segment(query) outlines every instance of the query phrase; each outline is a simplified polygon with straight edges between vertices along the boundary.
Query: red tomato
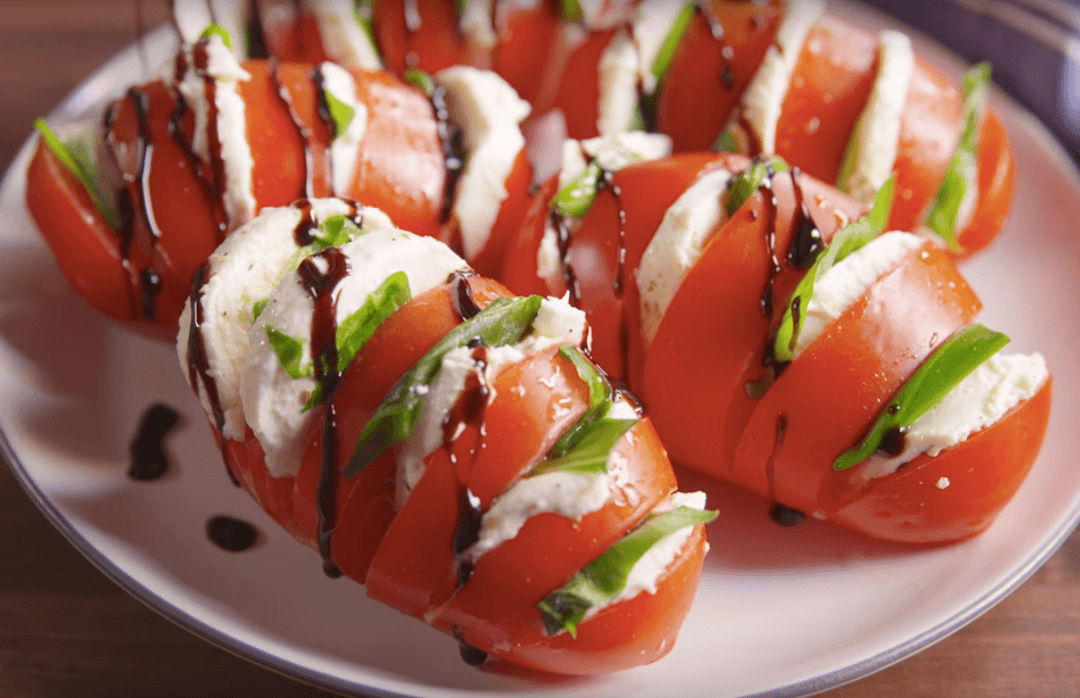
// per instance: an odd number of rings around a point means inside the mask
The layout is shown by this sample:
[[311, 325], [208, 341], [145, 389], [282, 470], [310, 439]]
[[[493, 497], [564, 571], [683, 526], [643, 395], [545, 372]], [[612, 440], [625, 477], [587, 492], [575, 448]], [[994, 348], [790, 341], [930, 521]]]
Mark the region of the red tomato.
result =
[[[712, 146], [772, 42], [781, 18], [782, 5], [775, 0], [762, 4], [712, 0], [705, 9], [696, 13], [674, 55], [660, 89], [655, 116], [657, 130], [672, 136], [675, 152], [706, 150]], [[718, 28], [716, 32], [711, 28], [708, 13], [712, 14]]]
[[[460, 588], [445, 590], [453, 594], [441, 608], [429, 615], [428, 622], [447, 633], [458, 634], [468, 644], [484, 651], [513, 656], [515, 648], [537, 641], [536, 634], [541, 614], [535, 605], [621, 538], [677, 486], [659, 440], [648, 421], [644, 420], [634, 425], [616, 445], [613, 457], [622, 459], [626, 464], [625, 472], [612, 487], [607, 503], [600, 509], [575, 521], [554, 513], [539, 514], [528, 519], [517, 535], [486, 554], [476, 562], [472, 575]], [[557, 663], [546, 670], [563, 671]]]
[[868, 97], [877, 73], [878, 35], [827, 14], [809, 31], [792, 74], [789, 87], [782, 103], [776, 134], [776, 154], [818, 179], [831, 183], [836, 181], [847, 143]]
[[[640, 377], [631, 374], [630, 385], [644, 401], [673, 460], [718, 476], [725, 472], [754, 401], [747, 393], [749, 383], [760, 380], [766, 372], [762, 363], [769, 329], [804, 272], [788, 267], [785, 254], [794, 236], [798, 211], [804, 202], [824, 241], [830, 240], [842, 219], [849, 219], [861, 214], [861, 206], [834, 189], [803, 175], [797, 188], [789, 171], [772, 177], [771, 198], [775, 198], [775, 207], [758, 191], [707, 240], [701, 255], [680, 283], [650, 345], [645, 349]], [[774, 298], [771, 315], [763, 312], [762, 297]], [[780, 267], [774, 273], [774, 254]]]
[[940, 343], [969, 321], [982, 306], [944, 251], [927, 243], [908, 253], [896, 268], [882, 276], [787, 367], [756, 406], [739, 441], [731, 469], [724, 474], [725, 478], [783, 505], [810, 515], [824, 508], [819, 494], [832, 477], [847, 480], [848, 475], [832, 471], [832, 460], [853, 445], [900, 386]]
[[537, 254], [544, 232], [546, 222], [550, 213], [549, 202], [558, 191], [558, 177], [553, 177], [542, 185], [530, 204], [517, 235], [512, 238], [504, 254], [502, 270], [497, 278], [515, 293], [524, 295], [533, 294], [550, 295], [561, 297], [565, 291], [565, 285], [553, 285], [538, 277], [537, 266]]
[[957, 241], [965, 254], [970, 254], [985, 248], [1002, 229], [1010, 207], [1016, 178], [1015, 162], [1004, 127], [995, 113], [988, 109], [980, 128], [977, 147], [977, 197], [972, 218], [962, 229], [957, 231]]
[[847, 491], [846, 498], [851, 504], [831, 503], [830, 520], [864, 534], [878, 538], [919, 543], [939, 543], [956, 541], [975, 535], [988, 527], [1016, 492], [1037, 456], [1049, 418], [1051, 383], [1049, 379], [1033, 397], [1021, 403], [997, 422], [933, 457], [924, 454], [904, 465], [894, 474], [871, 481], [858, 492]]
[[528, 634], [519, 637], [518, 644], [510, 652], [496, 651], [497, 655], [505, 657], [518, 664], [542, 670], [571, 674], [594, 674], [599, 667], [604, 672], [615, 671], [653, 662], [663, 657], [673, 648], [678, 630], [689, 609], [693, 597], [686, 591], [696, 587], [703, 561], [705, 549], [704, 527], [697, 526], [684, 548], [659, 581], [655, 594], [643, 592], [632, 598], [608, 607], [578, 625], [576, 639], [564, 632], [547, 638], [533, 626]]
[[[572, 50], [563, 67], [558, 88], [551, 107], [560, 109], [564, 115], [568, 137], [581, 139], [598, 136], [598, 107], [600, 94], [598, 64], [601, 56], [614, 35], [614, 31], [594, 31], [587, 36], [583, 43]], [[541, 104], [537, 109], [547, 109], [549, 105]]]
[[[374, 0], [371, 4], [376, 42], [387, 69], [399, 75], [409, 68], [415, 68], [431, 73], [456, 65], [470, 65], [475, 63], [457, 28], [458, 20], [454, 2], [450, 0], [434, 0], [412, 3], [417, 10], [417, 18], [407, 16], [406, 6], [410, 4], [404, 0]], [[418, 20], [413, 26], [409, 27], [409, 21]]]

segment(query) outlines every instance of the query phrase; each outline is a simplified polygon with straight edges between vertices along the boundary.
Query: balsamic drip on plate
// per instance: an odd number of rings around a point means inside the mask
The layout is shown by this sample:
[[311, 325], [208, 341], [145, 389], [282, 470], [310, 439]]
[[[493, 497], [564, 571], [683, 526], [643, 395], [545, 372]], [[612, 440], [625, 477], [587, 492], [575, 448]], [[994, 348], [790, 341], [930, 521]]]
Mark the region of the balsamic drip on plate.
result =
[[240, 519], [224, 515], [217, 515], [208, 520], [206, 527], [207, 536], [221, 549], [231, 552], [240, 552], [251, 548], [257, 543], [259, 536], [257, 529], [249, 523]]
[[766, 462], [765, 470], [768, 483], [769, 498], [771, 503], [769, 510], [770, 517], [777, 523], [784, 526], [794, 526], [801, 522], [804, 518], [803, 514], [776, 501], [775, 484], [775, 461], [781, 448], [787, 427], [787, 416], [781, 413], [777, 415], [775, 427], [775, 438], [773, 448]]
[[156, 403], [147, 409], [142, 416], [129, 448], [131, 459], [128, 475], [131, 479], [142, 482], [149, 482], [160, 478], [166, 474], [170, 467], [169, 459], [164, 446], [165, 437], [181, 423], [181, 416], [170, 407], [161, 403]]
[[338, 284], [349, 272], [348, 260], [338, 247], [329, 247], [302, 261], [297, 270], [300, 281], [314, 301], [310, 338], [315, 376], [325, 408], [322, 419], [322, 462], [316, 494], [318, 517], [317, 541], [325, 573], [332, 578], [341, 577], [341, 572], [333, 562], [331, 556], [332, 537], [336, 522], [335, 498], [337, 486], [337, 422], [336, 409], [331, 397], [340, 379], [336, 341], [336, 298], [332, 293]]

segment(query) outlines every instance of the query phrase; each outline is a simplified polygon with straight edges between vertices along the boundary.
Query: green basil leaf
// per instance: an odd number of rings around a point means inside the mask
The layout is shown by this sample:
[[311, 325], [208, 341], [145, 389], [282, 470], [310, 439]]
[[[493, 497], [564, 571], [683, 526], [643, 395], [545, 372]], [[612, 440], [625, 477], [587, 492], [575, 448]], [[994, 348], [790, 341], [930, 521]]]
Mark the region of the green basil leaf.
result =
[[611, 451], [626, 431], [640, 420], [634, 419], [609, 419], [605, 418], [589, 422], [583, 425], [577, 433], [574, 445], [558, 457], [550, 458], [540, 463], [530, 472], [530, 476], [555, 471], [584, 474], [597, 474], [606, 472], [606, 464]]
[[89, 167], [83, 165], [59, 139], [41, 117], [35, 119], [34, 126], [39, 132], [43, 142], [50, 152], [60, 161], [62, 165], [78, 179], [89, 195], [93, 204], [106, 221], [108, 225], [114, 229], [119, 228], [119, 219], [117, 215], [98, 193], [89, 174]]
[[455, 0], [455, 9], [457, 16], [459, 19], [463, 16], [467, 2], [467, 0]]
[[962, 380], [1010, 341], [1007, 336], [978, 324], [972, 324], [960, 330], [938, 347], [901, 387], [878, 416], [859, 443], [836, 458], [833, 464], [834, 470], [844, 470], [866, 459], [878, 449], [884, 436], [892, 430], [905, 429], [937, 403]]
[[433, 95], [436, 85], [433, 76], [426, 72], [418, 69], [406, 69], [401, 77], [408, 83], [416, 87], [429, 97]]
[[716, 518], [717, 512], [700, 510], [688, 507], [679, 507], [670, 511], [647, 517], [642, 524], [614, 544], [575, 575], [562, 587], [548, 594], [537, 606], [541, 613], [545, 631], [550, 637], [565, 629], [572, 637], [576, 637], [576, 628], [591, 607], [610, 603], [624, 590], [631, 567], [654, 545], [664, 538], [685, 527], [708, 523]]
[[541, 304], [540, 296], [497, 299], [478, 314], [454, 328], [395, 383], [360, 434], [353, 455], [342, 471], [345, 478], [351, 478], [363, 470], [385, 451], [411, 434], [420, 415], [425, 390], [439, 373], [444, 355], [453, 349], [466, 346], [474, 340], [479, 340], [482, 345], [492, 347], [509, 345], [520, 341], [530, 330]]
[[303, 343], [302, 339], [293, 338], [274, 328], [267, 325], [264, 329], [270, 344], [273, 349], [282, 368], [290, 378], [297, 379], [312, 375], [313, 371], [311, 364], [301, 367], [300, 362], [303, 351]]
[[737, 138], [732, 128], [727, 126], [717, 138], [711, 149], [716, 152], [728, 152], [735, 153], [740, 152], [741, 148]]
[[344, 371], [356, 354], [383, 322], [399, 308], [412, 299], [407, 276], [402, 270], [389, 276], [376, 290], [372, 292], [361, 307], [337, 326], [335, 340], [338, 356], [338, 372]]
[[767, 177], [771, 177], [775, 173], [788, 170], [787, 162], [775, 155], [764, 161], [754, 160], [748, 168], [733, 178], [729, 184], [725, 201], [725, 209], [729, 218], [760, 187]]
[[269, 301], [269, 297], [253, 302], [251, 310], [253, 323], [261, 315]]
[[840, 167], [838, 171], [834, 186], [839, 189], [846, 192], [850, 191], [847, 183], [854, 171], [858, 161], [858, 141], [861, 118], [854, 125], [852, 131], [845, 148]]
[[956, 218], [968, 187], [974, 185], [976, 176], [976, 152], [978, 131], [986, 101], [991, 69], [989, 63], [984, 62], [977, 65], [966, 74], [962, 82], [963, 106], [963, 127], [957, 147], [926, 219], [927, 225], [945, 241], [952, 250], [959, 250], [955, 235]]
[[871, 209], [867, 215], [849, 224], [835, 234], [830, 243], [814, 262], [800, 281], [792, 295], [774, 337], [773, 358], [779, 363], [785, 363], [792, 360], [795, 348], [803, 327], [805, 316], [816, 280], [834, 265], [875, 238], [883, 231], [888, 219], [893, 193], [893, 179], [892, 175], [877, 193]]
[[560, 0], [558, 12], [559, 19], [570, 21], [580, 21], [584, 17], [578, 0]]
[[336, 139], [345, 133], [352, 121], [355, 115], [355, 109], [336, 98], [330, 91], [324, 89], [323, 94], [333, 127], [332, 139]]
[[320, 234], [313, 235], [312, 253], [323, 250], [328, 247], [340, 247], [365, 232], [352, 220], [343, 215], [335, 215], [321, 221], [318, 227]]
[[664, 39], [652, 63], [651, 71], [657, 82], [657, 93], [660, 85], [664, 78], [679, 44], [682, 39], [697, 8], [696, 0], [691, 0], [684, 3]]
[[232, 49], [229, 33], [222, 27], [216, 23], [212, 23], [205, 28], [200, 35], [200, 39], [208, 39], [213, 36], [219, 36], [222, 40], [226, 48]]
[[583, 218], [591, 206], [597, 191], [597, 185], [602, 174], [599, 164], [594, 160], [587, 165], [584, 171], [558, 191], [549, 204], [549, 207], [555, 210], [564, 217]]
[[556, 458], [566, 455], [575, 445], [580, 438], [585, 427], [606, 414], [611, 405], [612, 391], [610, 383], [595, 367], [592, 363], [577, 347], [568, 344], [560, 346], [559, 353], [573, 364], [578, 375], [589, 387], [589, 404], [584, 414], [570, 426], [549, 451], [548, 458]]

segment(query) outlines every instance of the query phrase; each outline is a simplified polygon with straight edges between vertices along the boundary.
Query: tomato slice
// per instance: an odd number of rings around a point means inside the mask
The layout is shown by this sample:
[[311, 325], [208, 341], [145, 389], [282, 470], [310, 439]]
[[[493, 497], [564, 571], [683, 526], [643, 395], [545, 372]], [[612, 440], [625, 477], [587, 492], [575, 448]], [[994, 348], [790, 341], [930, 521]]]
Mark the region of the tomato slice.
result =
[[551, 178], [543, 184], [530, 203], [517, 234], [509, 243], [503, 258], [503, 266], [497, 278], [515, 293], [522, 295], [537, 294], [561, 297], [566, 290], [564, 284], [553, 285], [538, 277], [537, 266], [537, 255], [544, 233], [546, 221], [550, 212], [549, 203], [558, 191], [558, 176]]
[[39, 142], [32, 157], [27, 174], [26, 189], [27, 206], [61, 270], [78, 295], [91, 306], [121, 322], [132, 323], [137, 317], [137, 307], [130, 291], [128, 278], [122, 266], [121, 239], [97, 210], [91, 198], [77, 177], [68, 171], [43, 143]]
[[655, 594], [643, 592], [632, 598], [605, 608], [578, 625], [576, 638], [571, 638], [567, 632], [546, 638], [535, 626], [518, 638], [518, 643], [511, 651], [496, 650], [495, 654], [522, 665], [545, 671], [555, 671], [565, 674], [596, 674], [599, 667], [604, 672], [617, 671], [659, 660], [673, 649], [678, 630], [690, 607], [693, 596], [691, 592], [697, 585], [706, 549], [704, 526], [697, 526], [687, 543], [659, 581]]
[[773, 501], [810, 515], [824, 507], [819, 494], [832, 478], [848, 479], [849, 475], [832, 471], [832, 461], [857, 440], [898, 388], [940, 343], [969, 321], [982, 306], [945, 251], [926, 243], [908, 253], [896, 268], [879, 278], [787, 367], [758, 402], [739, 440], [733, 464], [723, 477]]
[[507, 196], [502, 202], [488, 238], [483, 247], [475, 256], [467, 260], [480, 275], [492, 278], [499, 276], [507, 253], [515, 244], [515, 240], [532, 201], [528, 193], [532, 179], [532, 167], [523, 148], [518, 154], [511, 170], [504, 183]]
[[1010, 208], [1015, 185], [1016, 171], [1015, 162], [1005, 129], [997, 115], [987, 108], [979, 133], [976, 153], [977, 159], [977, 197], [972, 218], [963, 229], [957, 231], [957, 241], [966, 256], [987, 247], [1003, 227]]
[[521, 98], [531, 103], [536, 99], [544, 76], [543, 66], [547, 65], [560, 25], [556, 8], [557, 0], [544, 0], [531, 9], [526, 4], [516, 8], [513, 3], [505, 3], [506, 7], [496, 6], [495, 11], [499, 42], [494, 51], [492, 69], [506, 80], [515, 90]]
[[[804, 205], [823, 240], [829, 241], [841, 223], [862, 213], [860, 204], [810, 177], [800, 176], [796, 187], [792, 171], [773, 176], [769, 203], [759, 190], [708, 240], [698, 260], [682, 280], [647, 350], [639, 380], [632, 374], [630, 384], [647, 406], [673, 461], [722, 477], [728, 469], [737, 441], [756, 402], [748, 394], [748, 383], [762, 379], [764, 353], [769, 329], [804, 272], [788, 266], [786, 258]], [[771, 314], [764, 313], [762, 298], [774, 298]]]
[[782, 104], [776, 131], [776, 154], [815, 177], [830, 183], [836, 181], [847, 143], [863, 108], [867, 101], [877, 73], [878, 35], [826, 14], [809, 31], [791, 76], [790, 83]]
[[[622, 537], [677, 486], [658, 437], [646, 419], [634, 425], [615, 446], [613, 457], [625, 464], [603, 507], [575, 521], [554, 513], [544, 513], [529, 517], [516, 536], [490, 551], [476, 562], [471, 576], [442, 607], [429, 614], [428, 622], [447, 633], [458, 635], [468, 644], [484, 651], [497, 653], [534, 642], [540, 617], [536, 604]], [[562, 671], [555, 665], [548, 670]]]
[[451, 541], [458, 523], [460, 502], [467, 491], [476, 497], [480, 511], [489, 508], [492, 500], [533, 463], [540, 461], [563, 432], [588, 408], [588, 389], [570, 363], [552, 348], [508, 366], [490, 378], [490, 400], [483, 412], [482, 425], [468, 423], [448, 448], [437, 449], [426, 458], [427, 469], [410, 494], [374, 558], [367, 581], [369, 595], [415, 617], [422, 617], [432, 605], [439, 604], [454, 591], [456, 584]]
[[[459, 31], [455, 3], [450, 0], [432, 0], [421, 3], [410, 3], [405, 0], [373, 0], [371, 6], [376, 42], [387, 69], [399, 75], [409, 68], [415, 68], [432, 73], [454, 65], [472, 65], [476, 62], [469, 54], [469, 50]], [[415, 8], [417, 17], [412, 17], [412, 10], [406, 8], [410, 4]], [[419, 21], [410, 26], [414, 19]]]
[[1051, 398], [1051, 382], [1049, 378], [1035, 395], [1017, 406], [996, 423], [970, 436], [964, 441], [932, 457], [924, 454], [904, 465], [894, 474], [873, 480], [857, 493], [845, 492], [849, 504], [829, 503], [831, 507], [840, 507], [829, 514], [830, 520], [869, 536], [891, 540], [920, 543], [940, 543], [956, 541], [975, 535], [988, 527], [1020, 487], [1037, 455], [1047, 428]]
[[774, 37], [782, 15], [782, 4], [775, 0], [764, 3], [747, 3], [713, 0], [695, 14], [676, 50], [660, 88], [655, 114], [656, 130], [672, 136], [674, 152], [702, 151], [710, 148], [723, 129], [744, 90], [754, 75]]
[[614, 31], [592, 31], [581, 44], [573, 49], [566, 61], [552, 107], [560, 109], [565, 117], [566, 129], [569, 138], [584, 139], [599, 135], [598, 127], [600, 90], [598, 66], [602, 54], [614, 35]]
[[894, 197], [888, 228], [895, 230], [912, 230], [920, 222], [927, 207], [936, 195], [958, 142], [961, 101], [956, 87], [937, 70], [922, 59], [916, 58], [902, 114], [898, 150], [893, 166], [895, 174]]

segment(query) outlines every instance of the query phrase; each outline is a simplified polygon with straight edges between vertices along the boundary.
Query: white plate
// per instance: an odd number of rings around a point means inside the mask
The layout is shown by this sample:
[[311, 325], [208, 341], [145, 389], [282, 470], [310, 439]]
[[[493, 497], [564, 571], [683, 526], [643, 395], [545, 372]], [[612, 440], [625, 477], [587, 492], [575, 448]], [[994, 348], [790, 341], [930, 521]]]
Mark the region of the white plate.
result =
[[[32, 498], [69, 540], [108, 575], [158, 611], [211, 641], [267, 666], [334, 690], [396, 696], [669, 696], [804, 695], [854, 680], [930, 645], [974, 618], [1008, 594], [1048, 558], [1080, 519], [1080, 488], [1074, 464], [1080, 449], [1080, 373], [1070, 369], [1080, 365], [1080, 237], [1072, 233], [1080, 216], [1080, 181], [1070, 161], [1034, 118], [1000, 96], [995, 101], [1013, 139], [1020, 175], [1013, 214], [998, 244], [963, 267], [986, 306], [980, 321], [1011, 334], [1015, 350], [1042, 350], [1055, 372], [1054, 403], [1047, 441], [1029, 479], [987, 534], [960, 545], [928, 550], [867, 541], [816, 521], [785, 530], [771, 524], [760, 501], [690, 473], [680, 473], [683, 489], [704, 488], [722, 515], [708, 530], [712, 544], [696, 600], [673, 653], [655, 665], [592, 679], [525, 678], [478, 671], [461, 663], [455, 641], [367, 599], [359, 584], [323, 577], [318, 556], [279, 531], [243, 492], [230, 486], [202, 412], [182, 379], [172, 347], [143, 339], [111, 324], [75, 298], [40, 240], [23, 203], [28, 143], [2, 182], [0, 206], [0, 445]], [[129, 443], [143, 410], [160, 400], [182, 412], [186, 424], [167, 441], [174, 468], [165, 479], [142, 485], [126, 478]], [[53, 114], [54, 123], [70, 119], [140, 78], [139, 53], [130, 48], [100, 69]], [[258, 525], [262, 543], [245, 553], [226, 553], [209, 542], [203, 530], [211, 515], [234, 514]], [[151, 63], [168, 55], [170, 40], [164, 31], [150, 37]], [[940, 50], [924, 45], [920, 48], [955, 75], [960, 66]]]

